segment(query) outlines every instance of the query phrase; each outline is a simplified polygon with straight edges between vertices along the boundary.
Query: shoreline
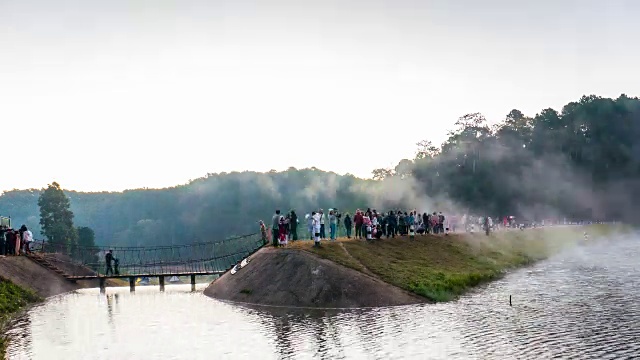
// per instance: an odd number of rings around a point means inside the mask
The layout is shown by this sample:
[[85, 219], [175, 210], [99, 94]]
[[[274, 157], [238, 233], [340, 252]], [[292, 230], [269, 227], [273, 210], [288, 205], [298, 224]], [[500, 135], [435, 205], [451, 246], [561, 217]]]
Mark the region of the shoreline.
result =
[[32, 291], [19, 286], [4, 277], [0, 276], [0, 309], [3, 311], [0, 311], [0, 357], [4, 359], [6, 355], [6, 350], [9, 340], [6, 334], [7, 329], [12, 322], [27, 311], [32, 307], [45, 300]]

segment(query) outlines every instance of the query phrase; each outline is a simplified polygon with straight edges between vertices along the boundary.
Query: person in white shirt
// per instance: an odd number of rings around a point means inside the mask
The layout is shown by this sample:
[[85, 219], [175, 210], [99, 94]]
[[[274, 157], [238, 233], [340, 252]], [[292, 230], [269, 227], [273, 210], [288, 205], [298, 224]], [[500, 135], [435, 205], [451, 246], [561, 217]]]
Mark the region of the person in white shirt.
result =
[[320, 246], [321, 232], [321, 216], [319, 213], [313, 212], [312, 215], [313, 220], [314, 238], [314, 245], [316, 246]]
[[22, 225], [20, 230], [22, 233], [22, 245], [25, 253], [30, 253], [30, 244], [33, 240], [33, 236], [31, 231], [25, 226], [27, 225]]

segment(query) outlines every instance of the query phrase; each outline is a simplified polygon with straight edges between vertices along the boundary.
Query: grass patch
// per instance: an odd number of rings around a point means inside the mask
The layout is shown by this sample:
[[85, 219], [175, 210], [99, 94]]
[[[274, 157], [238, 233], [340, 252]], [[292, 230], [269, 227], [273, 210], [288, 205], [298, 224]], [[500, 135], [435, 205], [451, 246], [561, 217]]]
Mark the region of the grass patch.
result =
[[[32, 292], [22, 288], [5, 279], [0, 277], [0, 328], [4, 333], [4, 329], [11, 317], [19, 312], [29, 305], [42, 300], [42, 299]], [[4, 334], [0, 334], [0, 357], [4, 359], [7, 344], [7, 340]]]
[[322, 258], [327, 259], [339, 264], [359, 271], [363, 271], [365, 270], [360, 263], [350, 256], [341, 245], [349, 241], [345, 239], [332, 242], [328, 241], [323, 241], [321, 247], [313, 247], [313, 241], [297, 241], [289, 244], [289, 248], [305, 250], [310, 252]]
[[526, 265], [545, 258], [583, 240], [583, 232], [588, 231], [591, 241], [621, 228], [605, 225], [579, 226], [545, 228], [545, 229], [511, 230], [493, 233], [489, 236], [480, 233], [472, 234], [462, 234], [417, 236], [413, 239], [403, 237], [366, 242], [362, 241], [341, 239], [339, 241], [351, 256], [346, 253], [339, 243], [323, 242], [323, 248], [313, 248], [311, 241], [297, 242], [291, 247], [300, 248], [345, 266], [361, 271], [365, 267], [384, 281], [437, 302], [453, 300], [473, 287], [500, 277], [506, 270]]
[[252, 290], [250, 289], [242, 289], [240, 292], [240, 293], [249, 295], [252, 294]]

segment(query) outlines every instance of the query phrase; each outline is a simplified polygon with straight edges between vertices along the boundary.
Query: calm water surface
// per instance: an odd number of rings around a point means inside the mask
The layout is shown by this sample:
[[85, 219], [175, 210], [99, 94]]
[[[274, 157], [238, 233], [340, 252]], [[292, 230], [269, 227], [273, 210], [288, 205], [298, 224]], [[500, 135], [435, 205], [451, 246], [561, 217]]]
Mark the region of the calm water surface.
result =
[[[10, 332], [12, 340], [8, 353], [9, 359], [227, 359], [244, 358], [269, 359], [521, 359], [573, 358], [577, 359], [640, 358], [640, 272], [636, 265], [640, 258], [640, 241], [625, 239], [579, 247], [529, 268], [515, 272], [453, 303], [344, 311], [304, 310], [242, 306], [213, 300], [198, 292], [190, 293], [190, 285], [167, 285], [165, 293], [160, 293], [157, 287], [138, 287], [134, 295], [126, 288], [108, 288], [105, 296], [97, 289], [84, 290], [54, 298], [34, 308], [16, 322]], [[513, 306], [509, 307], [509, 295], [513, 295]]]

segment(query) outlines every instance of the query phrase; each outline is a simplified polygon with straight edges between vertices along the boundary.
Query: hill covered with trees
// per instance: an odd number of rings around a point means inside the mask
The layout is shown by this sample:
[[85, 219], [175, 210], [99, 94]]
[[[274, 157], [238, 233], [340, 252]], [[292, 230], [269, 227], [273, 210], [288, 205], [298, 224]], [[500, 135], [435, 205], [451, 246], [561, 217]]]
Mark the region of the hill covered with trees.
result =
[[[375, 169], [371, 180], [322, 171], [315, 168], [264, 173], [244, 172], [209, 174], [188, 184], [165, 189], [143, 189], [112, 193], [87, 193], [68, 191], [75, 224], [93, 228], [97, 244], [140, 245], [165, 245], [207, 240], [256, 232], [258, 219], [269, 219], [274, 209], [296, 209], [300, 215], [319, 207], [352, 210], [357, 207], [376, 207], [380, 209], [399, 206], [429, 211], [454, 209], [498, 216], [511, 214], [532, 218], [563, 216], [576, 218], [621, 219], [632, 221], [637, 207], [632, 200], [640, 190], [640, 100], [622, 95], [616, 99], [587, 96], [566, 105], [560, 111], [545, 109], [531, 118], [514, 109], [498, 124], [491, 126], [481, 114], [467, 114], [458, 119], [447, 140], [439, 147], [426, 140], [420, 142], [414, 159], [402, 159], [394, 169]], [[9, 190], [0, 197], [0, 214], [12, 216], [14, 224], [27, 224], [37, 236], [40, 230], [38, 200], [41, 190]]]

